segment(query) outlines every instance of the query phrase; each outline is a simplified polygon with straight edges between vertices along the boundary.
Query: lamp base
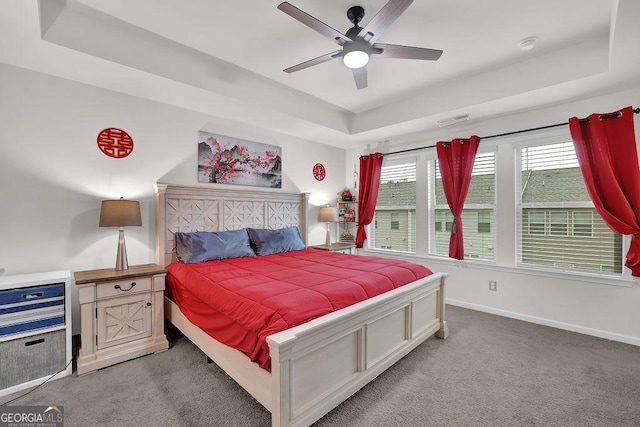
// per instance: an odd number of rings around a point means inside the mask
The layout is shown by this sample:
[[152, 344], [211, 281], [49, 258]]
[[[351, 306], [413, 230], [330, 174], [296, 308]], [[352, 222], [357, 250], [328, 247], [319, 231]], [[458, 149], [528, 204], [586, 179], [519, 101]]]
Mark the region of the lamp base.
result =
[[124, 233], [124, 227], [120, 227], [119, 230], [118, 246], [117, 251], [115, 270], [127, 270], [128, 268], [127, 254], [126, 249]]
[[327, 222], [327, 227], [326, 240], [325, 244], [326, 246], [330, 246], [332, 245], [331, 238], [331, 229], [330, 222]]

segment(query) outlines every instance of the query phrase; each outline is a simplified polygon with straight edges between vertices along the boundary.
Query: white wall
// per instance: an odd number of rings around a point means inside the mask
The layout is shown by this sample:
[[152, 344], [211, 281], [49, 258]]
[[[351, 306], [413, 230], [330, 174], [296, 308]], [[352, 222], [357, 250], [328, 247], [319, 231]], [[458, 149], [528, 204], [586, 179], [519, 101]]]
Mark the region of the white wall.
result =
[[[67, 269], [73, 271], [114, 267], [117, 246], [117, 229], [98, 227], [100, 200], [123, 197], [141, 201], [143, 226], [125, 229], [129, 265], [155, 262], [155, 212], [153, 183], [158, 182], [197, 186], [197, 137], [200, 130], [276, 145], [282, 147], [283, 169], [283, 192], [310, 192], [309, 244], [320, 244], [325, 242], [325, 224], [317, 224], [317, 207], [335, 200], [336, 193], [344, 187], [344, 150], [262, 130], [258, 128], [101, 89], [6, 65], [0, 64], [0, 237], [0, 268], [8, 275]], [[97, 133], [108, 127], [122, 128], [132, 136], [135, 146], [132, 154], [122, 159], [113, 159], [101, 153], [96, 144]], [[312, 167], [317, 162], [323, 163], [327, 170], [326, 179], [320, 183], [313, 178]], [[74, 289], [74, 330], [78, 332], [77, 293]], [[252, 190], [256, 187], [224, 186], [240, 190]]]
[[[101, 199], [123, 197], [142, 201], [143, 226], [126, 228], [129, 264], [153, 263], [155, 223], [153, 185], [156, 181], [188, 185], [196, 185], [196, 154], [197, 130], [203, 130], [281, 146], [283, 153], [283, 191], [311, 192], [310, 244], [324, 243], [324, 225], [316, 223], [317, 207], [334, 200], [335, 193], [353, 180], [353, 166], [365, 147], [348, 151], [346, 159], [342, 150], [262, 130], [258, 128], [56, 78], [14, 67], [0, 64], [0, 246], [0, 269], [7, 275], [66, 269], [73, 271], [111, 267], [115, 264], [117, 230], [97, 227]], [[434, 270], [450, 272], [447, 297], [452, 303], [640, 345], [640, 286], [620, 287], [568, 278], [555, 278], [522, 274], [510, 268], [489, 269], [475, 266], [471, 263], [430, 259], [421, 261]], [[402, 146], [390, 144], [390, 151], [432, 144], [437, 141], [476, 134], [484, 136], [565, 121], [572, 115], [582, 117], [594, 112], [605, 112], [640, 103], [640, 88], [635, 88], [592, 99], [561, 104], [550, 108], [520, 113], [425, 134], [404, 136]], [[130, 133], [136, 142], [134, 152], [125, 159], [111, 159], [97, 150], [96, 139], [98, 132], [107, 127], [119, 127]], [[327, 167], [327, 178], [321, 182], [314, 181], [311, 170], [316, 161]], [[77, 296], [74, 292], [74, 331], [78, 331]], [[514, 221], [498, 212], [497, 224], [507, 224]], [[498, 281], [498, 292], [488, 291], [488, 280]], [[500, 177], [499, 186], [511, 186], [510, 177]], [[636, 134], [640, 135], [640, 118], [636, 115]]]
[[[458, 261], [433, 257], [422, 258], [404, 257], [422, 263], [435, 271], [449, 272], [447, 296], [448, 303], [629, 343], [640, 345], [640, 287], [637, 279], [627, 287], [614, 285], [604, 280], [597, 282], [582, 279], [574, 275], [537, 275], [515, 268], [515, 216], [514, 175], [500, 174], [500, 166], [513, 161], [511, 150], [501, 150], [499, 145], [497, 158], [498, 166], [498, 204], [496, 212], [496, 221], [498, 237], [495, 265], [484, 265], [471, 261]], [[638, 107], [640, 103], [640, 87], [632, 87], [626, 90], [586, 100], [569, 102], [548, 108], [514, 114], [481, 122], [472, 120], [461, 126], [441, 129], [427, 134], [405, 136], [403, 145], [392, 142], [378, 147], [371, 143], [372, 152], [376, 148], [389, 152], [435, 144], [437, 141], [473, 135], [485, 136], [565, 122], [572, 116], [585, 117], [592, 113], [606, 113], [631, 105]], [[352, 173], [350, 166], [367, 147], [348, 151], [346, 160], [347, 170], [345, 175], [347, 180]], [[635, 115], [637, 142], [640, 137], [640, 116]], [[497, 292], [489, 291], [489, 280], [497, 282]], [[372, 251], [363, 251], [363, 253], [381, 253]]]

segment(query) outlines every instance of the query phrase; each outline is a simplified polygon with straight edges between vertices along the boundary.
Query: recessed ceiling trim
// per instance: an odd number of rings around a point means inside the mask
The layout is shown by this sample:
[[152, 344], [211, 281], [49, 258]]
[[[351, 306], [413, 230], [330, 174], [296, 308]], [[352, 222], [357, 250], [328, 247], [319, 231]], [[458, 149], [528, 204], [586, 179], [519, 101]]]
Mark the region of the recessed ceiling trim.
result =
[[41, 16], [56, 17], [53, 22], [41, 22], [41, 26], [47, 24], [48, 28], [42, 38], [47, 41], [81, 52], [214, 93], [297, 117], [348, 134], [348, 118], [352, 113], [327, 102], [197, 50], [128, 23], [72, 0], [65, 0], [65, 7], [61, 11], [59, 0], [40, 0]]

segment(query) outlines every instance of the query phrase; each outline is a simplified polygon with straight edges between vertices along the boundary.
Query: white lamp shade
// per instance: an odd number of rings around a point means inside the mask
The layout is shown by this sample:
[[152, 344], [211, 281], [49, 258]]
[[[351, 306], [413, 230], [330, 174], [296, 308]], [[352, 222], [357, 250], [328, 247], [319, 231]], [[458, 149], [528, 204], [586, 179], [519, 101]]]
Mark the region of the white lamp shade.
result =
[[326, 206], [324, 207], [320, 207], [318, 217], [319, 222], [338, 222], [338, 212], [337, 207], [333, 206]]

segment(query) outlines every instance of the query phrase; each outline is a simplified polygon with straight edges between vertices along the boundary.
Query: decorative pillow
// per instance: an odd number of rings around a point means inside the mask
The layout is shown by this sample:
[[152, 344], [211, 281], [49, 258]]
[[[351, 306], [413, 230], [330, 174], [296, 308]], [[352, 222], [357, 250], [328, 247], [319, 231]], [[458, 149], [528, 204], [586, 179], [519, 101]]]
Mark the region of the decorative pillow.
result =
[[250, 245], [249, 237], [245, 228], [240, 230], [235, 230], [216, 232], [188, 232], [190, 233], [179, 232], [175, 233], [177, 258], [185, 263], [197, 263], [212, 260], [216, 260], [232, 258], [251, 257], [256, 256]]
[[264, 229], [246, 228], [251, 241], [251, 245], [257, 256], [266, 255], [305, 249], [306, 247], [300, 236], [298, 228], [295, 226], [292, 227], [272, 230], [268, 229]]

